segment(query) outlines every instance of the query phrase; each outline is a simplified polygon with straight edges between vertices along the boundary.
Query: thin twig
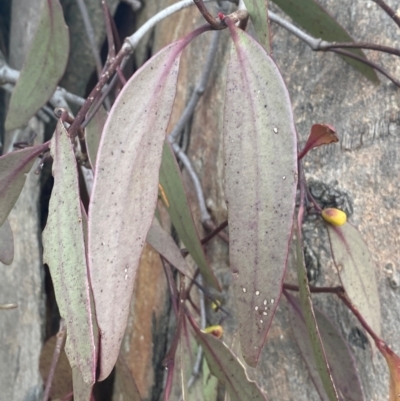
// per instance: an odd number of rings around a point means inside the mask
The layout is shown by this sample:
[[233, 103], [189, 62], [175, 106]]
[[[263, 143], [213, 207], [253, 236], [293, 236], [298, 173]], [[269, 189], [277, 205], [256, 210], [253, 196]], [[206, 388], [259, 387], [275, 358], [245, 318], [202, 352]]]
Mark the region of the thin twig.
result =
[[43, 397], [43, 401], [47, 401], [49, 397], [52, 383], [53, 381], [55, 371], [61, 351], [62, 347], [64, 343], [66, 332], [66, 327], [64, 319], [61, 319], [60, 322], [59, 330], [56, 336], [56, 342], [55, 346], [52, 360], [46, 383], [45, 389]]
[[211, 232], [203, 238], [202, 237], [201, 244], [203, 245], [210, 241], [213, 238], [217, 235], [225, 228], [228, 226], [228, 220], [226, 220], [222, 223]]
[[225, 29], [226, 25], [218, 18], [213, 17], [208, 10], [203, 1], [204, 0], [193, 0], [195, 4], [203, 16], [206, 21], [214, 28], [212, 29], [218, 30]]
[[382, 52], [395, 55], [400, 57], [400, 50], [392, 47], [366, 42], [331, 42], [321, 41], [318, 47], [313, 50], [320, 51], [327, 51], [336, 48], [353, 48], [373, 50]]
[[107, 61], [114, 57], [115, 57], [116, 52], [115, 51], [115, 45], [112, 27], [111, 22], [111, 17], [109, 9], [107, 4], [105, 0], [101, 1], [104, 16], [108, 46], [108, 54]]
[[400, 19], [396, 12], [383, 0], [373, 0], [376, 4], [380, 6], [393, 20], [400, 28]]

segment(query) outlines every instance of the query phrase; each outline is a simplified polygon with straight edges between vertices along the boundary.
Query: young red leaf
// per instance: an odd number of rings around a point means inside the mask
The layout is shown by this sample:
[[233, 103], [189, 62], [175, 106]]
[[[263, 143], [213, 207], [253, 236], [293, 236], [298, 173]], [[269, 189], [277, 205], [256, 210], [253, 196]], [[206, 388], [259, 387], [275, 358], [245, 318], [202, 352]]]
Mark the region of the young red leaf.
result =
[[301, 233], [297, 232], [296, 249], [296, 256], [298, 279], [300, 300], [302, 312], [310, 340], [316, 367], [329, 401], [339, 401], [338, 394], [333, 381], [331, 371], [327, 359], [324, 347], [321, 338], [319, 329], [317, 324], [308, 283], [307, 274], [304, 259], [303, 249], [300, 237]]
[[10, 265], [14, 258], [14, 242], [13, 233], [10, 225], [7, 218], [1, 227], [0, 225], [0, 262], [6, 265]]
[[0, 225], [3, 225], [8, 215], [16, 202], [25, 183], [26, 177], [30, 170], [37, 156], [47, 149], [49, 145], [46, 142], [45, 144], [28, 147], [24, 149], [8, 153], [0, 157]]
[[9, 108], [5, 124], [6, 130], [14, 129], [26, 124], [29, 120], [50, 98], [56, 89], [57, 85], [64, 73], [67, 64], [69, 51], [69, 34], [68, 29], [64, 21], [63, 12], [59, 0], [45, 0], [43, 6], [41, 18], [36, 32], [34, 36], [27, 55], [18, 80], [11, 96]]
[[137, 268], [145, 242], [147, 233], [152, 223], [158, 195], [159, 171], [164, 140], [175, 96], [181, 51], [192, 37], [173, 43], [159, 52], [137, 71], [124, 87], [112, 108], [104, 128], [97, 157], [93, 189], [89, 207], [88, 248], [89, 270], [100, 337], [100, 365], [99, 380], [104, 380], [111, 372], [117, 359], [121, 342], [125, 331]]
[[[360, 401], [364, 400], [364, 396], [357, 371], [355, 365], [354, 358], [347, 343], [340, 333], [335, 325], [318, 309], [314, 309], [316, 320], [334, 382], [337, 388], [340, 401]], [[296, 341], [301, 351], [302, 356], [308, 368], [311, 377], [322, 400], [324, 401], [328, 399], [315, 362], [312, 345], [308, 334], [307, 329], [303, 315], [301, 311], [298, 298], [292, 296], [287, 294], [289, 305], [290, 321]]]
[[280, 297], [283, 277], [285, 273], [294, 212], [297, 181], [297, 158], [296, 135], [288, 92], [276, 65], [263, 48], [247, 34], [234, 26], [228, 20], [234, 43], [232, 48], [227, 78], [224, 117], [225, 192], [228, 211], [230, 246], [230, 263], [233, 274], [233, 281], [242, 350], [245, 361], [252, 366], [256, 365]]
[[390, 376], [389, 401], [398, 401], [400, 398], [400, 357], [393, 352], [383, 341], [375, 342], [379, 350], [385, 358], [389, 368]]
[[300, 160], [312, 149], [326, 144], [335, 143], [339, 141], [339, 139], [334, 128], [327, 124], [314, 124], [311, 128], [311, 132], [303, 149], [297, 158]]
[[220, 291], [219, 284], [207, 260], [196, 229], [184, 187], [180, 170], [168, 141], [165, 141], [159, 177], [162, 186], [168, 200], [169, 206], [166, 205], [172, 222], [179, 236], [197, 265], [207, 283]]
[[53, 158], [53, 168], [54, 184], [49, 205], [49, 214], [46, 226], [43, 232], [44, 262], [48, 264], [50, 270], [60, 314], [65, 320], [67, 328], [67, 336], [65, 349], [70, 362], [71, 367], [79, 370], [85, 383], [91, 386], [95, 380], [96, 358], [88, 281], [79, 192], [78, 174], [74, 152], [66, 130], [60, 119], [57, 125], [55, 133], [52, 139], [50, 151]]
[[188, 277], [192, 279], [193, 277], [180, 250], [173, 239], [170, 234], [165, 231], [158, 223], [154, 222], [151, 226], [148, 232], [146, 240], [149, 245], [150, 245], [161, 255], [178, 270], [183, 274]]
[[380, 336], [381, 322], [380, 301], [375, 273], [375, 268], [369, 251], [358, 230], [352, 224], [347, 223], [341, 226], [334, 226], [330, 224], [326, 224], [328, 231], [333, 259], [339, 275], [342, 284], [350, 300], [357, 308], [366, 321], [377, 335]]

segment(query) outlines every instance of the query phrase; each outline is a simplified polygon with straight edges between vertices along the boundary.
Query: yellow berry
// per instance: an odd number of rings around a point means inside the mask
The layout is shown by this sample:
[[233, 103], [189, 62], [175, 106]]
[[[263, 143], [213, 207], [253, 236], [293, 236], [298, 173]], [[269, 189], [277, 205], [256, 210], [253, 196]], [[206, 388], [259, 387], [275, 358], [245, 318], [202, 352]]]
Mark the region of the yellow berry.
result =
[[347, 218], [346, 214], [342, 211], [338, 209], [334, 208], [328, 208], [323, 210], [321, 214], [322, 214], [323, 219], [329, 223], [336, 226], [340, 226], [346, 223], [347, 219]]
[[216, 300], [211, 303], [211, 307], [215, 313], [216, 312], [217, 312], [221, 306], [221, 302], [218, 300]]
[[213, 325], [215, 326], [210, 326], [205, 328], [203, 331], [205, 333], [213, 335], [213, 336], [218, 338], [222, 337], [223, 333], [223, 329], [222, 326], [218, 325]]

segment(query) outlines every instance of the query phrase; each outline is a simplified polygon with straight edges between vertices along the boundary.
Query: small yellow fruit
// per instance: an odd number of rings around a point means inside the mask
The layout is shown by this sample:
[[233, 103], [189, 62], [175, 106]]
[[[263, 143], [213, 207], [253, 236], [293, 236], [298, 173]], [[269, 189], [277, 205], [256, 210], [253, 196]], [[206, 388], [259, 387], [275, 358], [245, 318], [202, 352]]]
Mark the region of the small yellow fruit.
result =
[[347, 215], [342, 211], [338, 209], [334, 208], [328, 208], [323, 210], [321, 214], [324, 220], [331, 224], [336, 226], [340, 226], [346, 223], [347, 219]]
[[222, 326], [218, 325], [213, 325], [215, 326], [211, 326], [207, 327], [203, 330], [201, 330], [205, 333], [213, 335], [214, 337], [221, 338], [223, 334], [223, 330]]
[[211, 303], [211, 308], [212, 308], [214, 312], [216, 312], [220, 309], [221, 305], [221, 302], [218, 300], [216, 300]]

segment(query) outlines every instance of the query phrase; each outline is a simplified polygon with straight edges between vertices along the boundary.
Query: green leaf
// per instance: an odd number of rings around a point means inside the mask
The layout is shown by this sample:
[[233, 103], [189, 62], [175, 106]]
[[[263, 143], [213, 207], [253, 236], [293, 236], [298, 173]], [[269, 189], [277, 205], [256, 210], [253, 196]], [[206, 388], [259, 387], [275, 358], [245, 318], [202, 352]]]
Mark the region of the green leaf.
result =
[[334, 226], [330, 224], [326, 224], [328, 231], [333, 259], [339, 275], [342, 284], [350, 300], [357, 308], [366, 321], [371, 327], [375, 333], [379, 336], [381, 331], [381, 312], [380, 301], [377, 282], [375, 274], [375, 267], [368, 249], [359, 232], [356, 228], [349, 223], [339, 226]]
[[[271, 0], [275, 3], [289, 16], [298, 24], [313, 36], [331, 42], [355, 42], [352, 38], [342, 26], [320, 5], [314, 0]], [[366, 77], [373, 82], [378, 83], [379, 80], [374, 69], [367, 65], [358, 61], [344, 56], [340, 56], [347, 62], [355, 68]], [[359, 49], [346, 49], [359, 56], [366, 59], [365, 54]]]
[[203, 399], [209, 401], [217, 401], [218, 397], [218, 385], [219, 385], [217, 377], [211, 374], [211, 372], [208, 364], [206, 360], [204, 360], [202, 365], [203, 387], [203, 391], [204, 395]]
[[297, 234], [296, 249], [297, 268], [299, 289], [302, 314], [304, 318], [311, 344], [315, 361], [316, 367], [329, 400], [332, 401], [337, 401], [339, 400], [337, 391], [334, 384], [324, 348], [321, 338], [319, 329], [316, 320], [311, 298], [304, 259], [303, 248], [301, 243], [300, 234]]
[[20, 150], [8, 153], [0, 157], [0, 226], [3, 225], [8, 215], [13, 207], [19, 196], [25, 183], [26, 177], [30, 170], [37, 156], [38, 156], [48, 148], [48, 143], [30, 147]]
[[89, 160], [93, 170], [95, 171], [97, 154], [98, 150], [103, 129], [108, 116], [108, 114], [104, 108], [101, 106], [87, 126], [85, 130], [85, 139]]
[[7, 218], [1, 227], [0, 225], [0, 262], [6, 265], [10, 265], [14, 258], [14, 242], [13, 233], [10, 225]]
[[160, 183], [166, 195], [168, 204], [166, 206], [173, 224], [180, 238], [186, 247], [188, 251], [199, 268], [205, 280], [216, 289], [220, 289], [219, 284], [213, 272], [208, 263], [196, 229], [184, 187], [180, 170], [168, 141], [164, 142], [163, 153], [159, 177]]
[[87, 271], [81, 208], [79, 194], [78, 172], [74, 152], [68, 134], [61, 120], [57, 124], [55, 133], [52, 139], [50, 151], [53, 158], [53, 168], [54, 184], [49, 205], [49, 214], [46, 226], [43, 232], [44, 262], [48, 264], [61, 317], [65, 319], [67, 330], [67, 336], [65, 349], [72, 368], [79, 370], [82, 380], [88, 385], [92, 385], [95, 380], [96, 356]]
[[250, 366], [256, 366], [281, 294], [282, 281], [285, 273], [294, 214], [297, 179], [297, 160], [296, 135], [288, 92], [276, 65], [263, 48], [247, 34], [230, 24], [234, 45], [231, 50], [230, 62], [228, 68], [224, 116], [224, 129], [225, 193], [228, 213], [230, 245], [229, 249], [241, 343], [244, 359]]
[[27, 124], [29, 120], [51, 97], [55, 91], [58, 83], [63, 76], [67, 63], [69, 51], [69, 33], [64, 21], [62, 8], [58, 0], [44, 0], [41, 18], [36, 32], [34, 36], [27, 55], [18, 80], [11, 96], [8, 113], [6, 119], [5, 126], [6, 130], [11, 130]]
[[[314, 309], [316, 320], [334, 382], [337, 387], [340, 401], [361, 401], [365, 399], [361, 386], [353, 355], [347, 343], [340, 333], [337, 327], [319, 309]], [[288, 298], [289, 304], [290, 321], [294, 336], [299, 347], [303, 358], [308, 368], [311, 377], [320, 396], [323, 401], [328, 400], [327, 396], [316, 365], [312, 346], [300, 307], [298, 298], [286, 294]]]

